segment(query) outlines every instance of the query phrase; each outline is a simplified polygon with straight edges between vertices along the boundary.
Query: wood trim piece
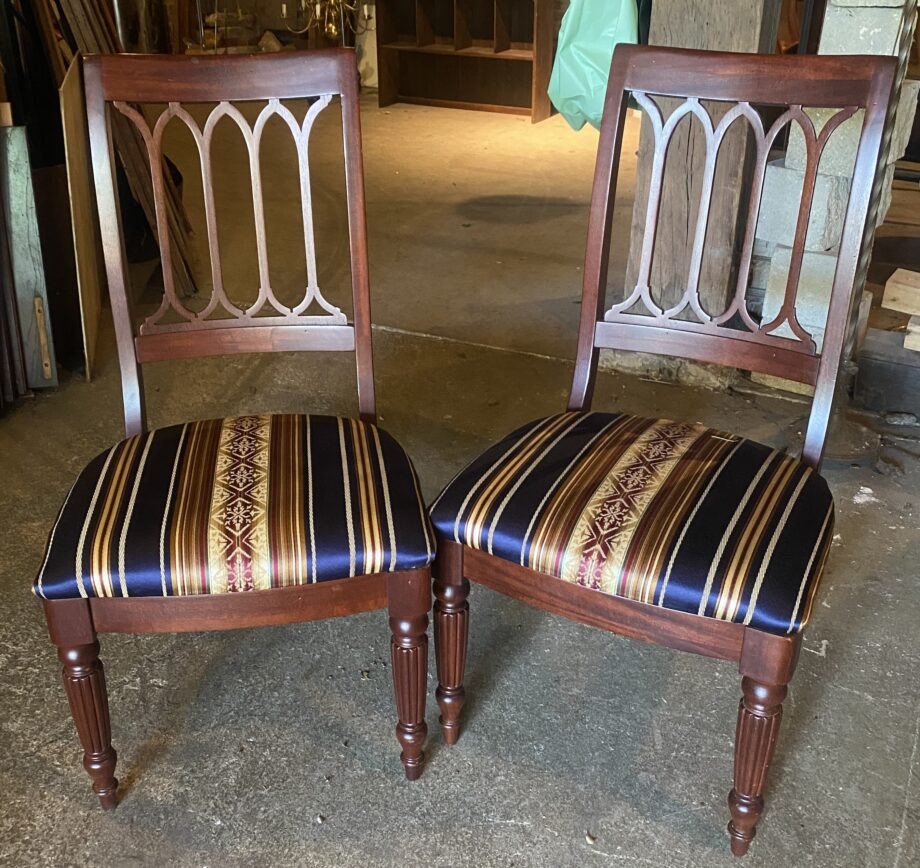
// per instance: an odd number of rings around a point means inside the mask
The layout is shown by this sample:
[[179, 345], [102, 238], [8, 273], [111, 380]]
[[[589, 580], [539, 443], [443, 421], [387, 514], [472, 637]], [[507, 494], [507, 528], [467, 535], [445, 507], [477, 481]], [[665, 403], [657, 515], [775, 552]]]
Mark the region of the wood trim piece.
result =
[[[640, 90], [674, 97], [740, 101], [778, 105], [811, 105], [829, 108], [843, 108], [857, 103], [865, 105], [872, 91], [871, 82], [882, 58], [865, 55], [775, 55], [704, 51], [654, 46], [622, 45], [617, 46], [617, 55], [622, 58], [623, 86], [629, 90]], [[706, 63], [700, 63], [700, 55], [705, 55]]]
[[241, 326], [236, 327], [208, 328], [192, 331], [161, 332], [156, 334], [139, 336], [135, 339], [137, 360], [141, 363], [219, 355], [227, 353], [250, 353], [296, 351], [353, 351], [355, 347], [354, 327], [350, 326]]
[[710, 363], [717, 358], [720, 364], [747, 369], [753, 368], [761, 372], [812, 385], [817, 379], [818, 357], [808, 355], [801, 350], [783, 347], [779, 343], [792, 344], [790, 340], [775, 339], [776, 343], [757, 343], [748, 332], [725, 330], [725, 336], [693, 331], [691, 322], [675, 321], [668, 326], [640, 325], [615, 322], [598, 322], [595, 331], [596, 346], [600, 348], [611, 347], [624, 350], [676, 356]]
[[147, 55], [96, 55], [86, 61], [99, 64], [101, 83], [107, 101], [160, 102], [168, 92], [181, 92], [181, 98], [188, 102], [208, 102], [254, 100], [272, 98], [281, 99], [340, 93], [347, 87], [355, 66], [354, 50], [349, 49], [325, 49], [321, 51], [261, 54], [255, 63], [252, 56], [234, 55], [196, 56]]
[[627, 637], [719, 659], [738, 660], [741, 654], [745, 630], [743, 625], [671, 610], [614, 596], [568, 583], [474, 549], [463, 546], [463, 574], [467, 578], [534, 606], [585, 624], [607, 630]]
[[[384, 608], [387, 604], [387, 582], [419, 575], [429, 575], [427, 569], [389, 574], [381, 573], [304, 585], [241, 593], [167, 597], [92, 598], [88, 601], [95, 629], [100, 632], [151, 633], [209, 631], [286, 624], [322, 619]], [[48, 601], [53, 606], [60, 601]]]

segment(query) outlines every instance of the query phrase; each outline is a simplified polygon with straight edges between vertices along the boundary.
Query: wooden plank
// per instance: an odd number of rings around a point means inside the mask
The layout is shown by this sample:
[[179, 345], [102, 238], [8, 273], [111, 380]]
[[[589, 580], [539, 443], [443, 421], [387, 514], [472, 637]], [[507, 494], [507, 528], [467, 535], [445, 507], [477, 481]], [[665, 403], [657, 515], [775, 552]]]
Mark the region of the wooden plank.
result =
[[31, 388], [57, 386], [56, 361], [51, 333], [45, 276], [25, 126], [0, 128], [0, 193], [9, 239], [9, 248], [21, 334], [27, 385]]
[[63, 54], [57, 34], [57, 24], [56, 17], [49, 0], [37, 0], [35, 5], [36, 15], [42, 42], [55, 83], [59, 87], [64, 79], [66, 68]]
[[[107, 0], [61, 0], [62, 9], [74, 36], [78, 50], [84, 54], [118, 54], [122, 48]], [[138, 130], [124, 117], [116, 113], [112, 118], [112, 136], [132, 194], [142, 209], [152, 232], [156, 235], [156, 219], [154, 210], [150, 167], [147, 159], [145, 146]], [[190, 223], [173, 180], [167, 171], [165, 180], [167, 191], [167, 214], [170, 241], [174, 249], [173, 270], [178, 292], [183, 298], [195, 294], [194, 257]]]
[[101, 239], [93, 190], [81, 62], [79, 55], [69, 67], [60, 90], [60, 97], [69, 194], [85, 359], [86, 380], [90, 380], [94, 369], [105, 282], [102, 258]]
[[909, 321], [907, 327], [904, 344], [905, 349], [920, 352], [920, 316], [912, 316]]
[[897, 269], [888, 280], [885, 285], [885, 290], [882, 302], [883, 307], [912, 315], [920, 315], [920, 272], [915, 272], [904, 269]]
[[905, 226], [916, 227], [920, 226], [920, 189], [915, 181], [903, 181], [897, 180], [893, 182], [891, 194], [891, 203], [885, 215], [885, 222]]

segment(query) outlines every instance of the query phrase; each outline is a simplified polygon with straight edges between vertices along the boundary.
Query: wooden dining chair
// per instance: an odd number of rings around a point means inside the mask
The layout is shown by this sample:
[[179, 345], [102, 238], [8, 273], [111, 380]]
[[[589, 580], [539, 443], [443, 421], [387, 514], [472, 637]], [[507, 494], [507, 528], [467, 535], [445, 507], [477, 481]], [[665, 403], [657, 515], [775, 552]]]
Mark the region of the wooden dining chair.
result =
[[[619, 45], [612, 61], [591, 200], [576, 367], [567, 412], [527, 423], [481, 455], [448, 484], [431, 509], [440, 549], [435, 564], [435, 636], [442, 729], [448, 744], [458, 740], [467, 641], [469, 579], [556, 614], [629, 637], [739, 663], [742, 693], [736, 733], [734, 785], [729, 797], [731, 850], [744, 855], [763, 811], [764, 782], [777, 738], [783, 703], [832, 537], [833, 503], [827, 484], [818, 473], [856, 285], [863, 279], [879, 189], [877, 172], [896, 65], [890, 57], [772, 57]], [[796, 458], [736, 435], [688, 423], [589, 410], [600, 348], [643, 351], [733, 366], [806, 383], [815, 389], [802, 455]], [[861, 110], [861, 133], [822, 347], [796, 318], [796, 297], [819, 158], [832, 132]], [[758, 318], [747, 310], [746, 293], [767, 160], [781, 130], [791, 123], [802, 129], [807, 157], [784, 303], [776, 316]], [[678, 302], [665, 310], [649, 285], [663, 175], [670, 137], [680, 120], [692, 114], [705, 132], [706, 160], [685, 289]], [[700, 278], [717, 156], [724, 137], [735, 122], [745, 126], [753, 159], [746, 224], [742, 228], [737, 277], [724, 312], [708, 312], [700, 302]], [[628, 97], [648, 114], [654, 137], [653, 164], [637, 281], [607, 310], [605, 301], [613, 206]], [[803, 105], [831, 110], [822, 128], [816, 129]], [[718, 101], [726, 111], [715, 124], [701, 99]], [[657, 99], [676, 98], [677, 108], [664, 117]], [[755, 106], [771, 106], [768, 124]]]
[[[420, 775], [426, 731], [427, 628], [434, 541], [412, 464], [399, 444], [375, 424], [364, 190], [357, 78], [353, 51], [334, 50], [247, 57], [104, 56], [85, 59], [85, 84], [93, 169], [120, 366], [127, 437], [91, 461], [73, 484], [53, 529], [35, 586], [63, 667], [64, 683], [93, 787], [105, 809], [115, 808], [117, 784], [105, 681], [97, 632], [150, 633], [233, 629], [320, 619], [388, 607], [401, 758], [409, 780]], [[147, 430], [140, 365], [168, 359], [293, 350], [355, 351], [360, 418], [307, 415], [244, 415]], [[149, 157], [165, 289], [162, 304], [135, 329], [117, 202], [111, 132], [113, 112], [129, 118], [144, 139]], [[317, 281], [308, 145], [313, 121], [338, 95], [341, 105], [354, 321], [324, 298]], [[173, 281], [161, 152], [163, 133], [171, 119], [187, 126], [196, 143], [201, 167], [213, 292], [195, 312], [177, 296]], [[213, 132], [223, 117], [239, 127], [248, 149], [252, 196], [238, 206], [254, 209], [260, 282], [251, 306], [231, 302], [222, 274], [211, 155]], [[262, 132], [273, 117], [280, 118], [296, 144], [305, 248], [287, 251], [285, 265], [306, 264], [303, 297], [287, 305], [277, 298], [269, 277], [260, 158]], [[190, 103], [214, 103], [201, 127], [186, 107]], [[149, 124], [139, 104], [166, 104], [156, 121]], [[303, 120], [298, 120], [287, 101], [310, 99]]]

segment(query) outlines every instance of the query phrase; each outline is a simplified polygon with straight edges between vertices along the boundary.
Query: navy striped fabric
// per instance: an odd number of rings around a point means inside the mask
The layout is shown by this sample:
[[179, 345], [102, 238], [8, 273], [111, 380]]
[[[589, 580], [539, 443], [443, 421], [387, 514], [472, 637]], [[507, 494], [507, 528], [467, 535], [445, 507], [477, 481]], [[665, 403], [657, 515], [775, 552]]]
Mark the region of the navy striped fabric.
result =
[[279, 415], [233, 417], [162, 428], [120, 442], [90, 462], [74, 484], [53, 530], [34, 591], [43, 598], [195, 595], [259, 590], [424, 567], [434, 558], [434, 541], [413, 466], [395, 439], [375, 426], [345, 417]]
[[826, 482], [806, 464], [766, 446], [702, 426], [611, 413], [568, 413], [534, 421], [513, 432], [470, 464], [444, 490], [430, 511], [438, 535], [568, 582], [656, 606], [739, 623], [778, 634], [797, 633], [807, 620], [832, 536], [833, 502]]

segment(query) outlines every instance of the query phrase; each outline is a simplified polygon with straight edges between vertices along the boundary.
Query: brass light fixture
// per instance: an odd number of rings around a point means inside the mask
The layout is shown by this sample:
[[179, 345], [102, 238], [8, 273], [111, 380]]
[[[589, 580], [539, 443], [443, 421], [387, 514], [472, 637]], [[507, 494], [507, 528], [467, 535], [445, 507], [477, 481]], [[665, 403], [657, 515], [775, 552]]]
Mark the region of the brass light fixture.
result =
[[[326, 38], [333, 41], [344, 41], [344, 35], [348, 30], [357, 35], [366, 29], [366, 23], [361, 24], [357, 3], [350, 3], [346, 0], [294, 0], [294, 13], [290, 16], [287, 2], [281, 4], [281, 14], [286, 27], [289, 31], [298, 35], [306, 34], [312, 29], [323, 33]], [[364, 22], [369, 18], [365, 3]]]

